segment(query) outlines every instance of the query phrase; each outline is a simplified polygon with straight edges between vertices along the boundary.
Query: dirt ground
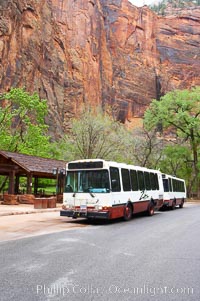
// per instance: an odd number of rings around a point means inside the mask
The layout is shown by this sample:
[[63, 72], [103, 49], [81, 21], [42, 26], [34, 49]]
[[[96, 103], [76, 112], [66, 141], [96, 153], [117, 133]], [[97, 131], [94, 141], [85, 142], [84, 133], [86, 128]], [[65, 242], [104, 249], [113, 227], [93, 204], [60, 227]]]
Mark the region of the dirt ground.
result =
[[82, 227], [86, 227], [87, 225], [86, 223], [66, 217], [60, 217], [60, 212], [45, 212], [47, 213], [28, 214], [24, 214], [4, 216], [0, 216], [0, 242], [5, 241], [16, 239], [25, 238], [27, 237], [52, 233], [63, 231], [74, 228]]

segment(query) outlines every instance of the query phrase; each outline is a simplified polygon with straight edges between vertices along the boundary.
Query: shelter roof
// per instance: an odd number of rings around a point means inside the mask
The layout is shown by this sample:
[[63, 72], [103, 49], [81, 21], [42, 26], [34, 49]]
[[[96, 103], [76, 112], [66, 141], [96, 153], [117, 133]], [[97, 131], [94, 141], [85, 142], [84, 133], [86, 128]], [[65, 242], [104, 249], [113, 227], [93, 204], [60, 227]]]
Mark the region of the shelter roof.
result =
[[67, 162], [59, 160], [51, 159], [28, 155], [14, 152], [4, 151], [0, 151], [0, 174], [7, 174], [12, 168], [19, 174], [27, 173], [31, 173], [38, 176], [52, 178], [54, 177], [52, 171], [54, 168], [58, 168], [59, 170], [64, 169], [65, 169], [66, 165]]

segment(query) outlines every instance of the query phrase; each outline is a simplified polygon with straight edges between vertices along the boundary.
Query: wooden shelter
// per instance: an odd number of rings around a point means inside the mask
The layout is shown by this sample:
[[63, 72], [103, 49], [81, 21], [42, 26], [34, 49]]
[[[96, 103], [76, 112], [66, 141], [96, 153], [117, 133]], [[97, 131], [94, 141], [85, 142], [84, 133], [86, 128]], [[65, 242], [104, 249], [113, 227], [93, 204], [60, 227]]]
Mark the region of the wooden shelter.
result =
[[[7, 176], [9, 179], [9, 183], [8, 194], [19, 194], [19, 186], [20, 180], [19, 182], [20, 177], [27, 177], [26, 193], [28, 194], [37, 193], [38, 185], [38, 178], [55, 179], [57, 182], [57, 193], [62, 193], [63, 191], [65, 170], [66, 166], [66, 162], [64, 161], [45, 158], [28, 155], [6, 151], [0, 151], [0, 175]], [[34, 187], [33, 183], [34, 181]]]

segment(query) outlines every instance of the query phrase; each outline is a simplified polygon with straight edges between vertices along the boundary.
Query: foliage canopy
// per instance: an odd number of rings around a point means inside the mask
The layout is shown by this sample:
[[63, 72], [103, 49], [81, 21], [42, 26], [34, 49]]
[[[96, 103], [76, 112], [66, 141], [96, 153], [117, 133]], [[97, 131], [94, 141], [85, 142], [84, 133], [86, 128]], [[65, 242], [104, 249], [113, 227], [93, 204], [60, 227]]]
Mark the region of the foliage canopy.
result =
[[127, 153], [127, 144], [130, 140], [126, 138], [129, 134], [122, 124], [114, 120], [105, 113], [99, 108], [95, 111], [90, 108], [84, 108], [83, 112], [79, 118], [75, 118], [72, 123], [72, 127], [70, 133], [64, 137], [61, 147], [65, 153], [71, 160], [76, 159], [85, 158], [99, 158], [111, 160], [118, 160], [116, 161], [124, 160], [125, 153]]
[[200, 87], [195, 87], [190, 90], [179, 90], [173, 91], [168, 93], [159, 100], [161, 101], [153, 100], [150, 106], [145, 113], [144, 120], [144, 127], [148, 130], [162, 126], [164, 134], [169, 133], [174, 140], [181, 139], [182, 143], [186, 145], [190, 150], [190, 157], [189, 155], [184, 159], [186, 163], [192, 165], [191, 182], [195, 181], [197, 190], [199, 196], [200, 192], [199, 182], [200, 174], [200, 164], [199, 160], [200, 150]]
[[13, 88], [7, 93], [2, 94], [0, 97], [0, 131], [1, 149], [12, 151], [16, 151], [27, 154], [43, 156], [47, 155], [49, 151], [50, 137], [47, 135], [48, 127], [45, 123], [45, 117], [47, 114], [47, 101], [40, 99], [37, 93], [34, 93], [31, 95], [23, 89], [19, 88]]

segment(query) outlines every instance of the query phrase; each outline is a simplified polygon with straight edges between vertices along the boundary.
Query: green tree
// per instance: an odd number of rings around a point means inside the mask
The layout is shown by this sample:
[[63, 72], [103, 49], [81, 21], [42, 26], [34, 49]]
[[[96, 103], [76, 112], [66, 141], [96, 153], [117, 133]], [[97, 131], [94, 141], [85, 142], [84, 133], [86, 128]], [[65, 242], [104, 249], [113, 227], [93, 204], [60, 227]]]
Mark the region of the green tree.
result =
[[132, 135], [133, 135], [132, 144], [129, 152], [132, 156], [132, 162], [135, 162], [135, 164], [149, 168], [158, 168], [159, 161], [161, 160], [163, 151], [164, 145], [163, 139], [159, 139], [156, 134], [156, 130], [155, 129], [151, 130], [147, 130], [144, 128], [138, 128], [133, 130]]
[[102, 158], [116, 160], [121, 160], [121, 155], [126, 146], [125, 145], [122, 140], [125, 136], [127, 132], [123, 125], [115, 121], [110, 117], [99, 109], [98, 112], [94, 112], [91, 108], [85, 109], [80, 118], [73, 121], [72, 128], [72, 138], [74, 142], [75, 148], [75, 156], [81, 158]]
[[47, 136], [48, 127], [45, 123], [45, 117], [47, 114], [47, 101], [40, 99], [37, 93], [34, 93], [31, 95], [23, 89], [20, 88], [10, 89], [10, 92], [2, 94], [0, 97], [0, 134], [1, 148], [2, 150], [15, 151], [21, 152], [27, 154], [43, 156], [47, 156], [49, 153], [50, 139], [48, 135]]
[[144, 120], [144, 125], [147, 130], [154, 128], [158, 126], [158, 124], [162, 124], [163, 130], [173, 133], [175, 136], [180, 138], [187, 142], [190, 148], [191, 154], [191, 159], [193, 170], [193, 177], [190, 182], [196, 181], [195, 182], [198, 197], [200, 197], [200, 187], [199, 180], [200, 176], [199, 172], [200, 168], [199, 164], [200, 142], [200, 87], [195, 87], [190, 90], [182, 90], [173, 91], [168, 93], [159, 100], [161, 101], [153, 100], [150, 106], [145, 113]]
[[158, 166], [162, 172], [173, 175], [176, 175], [177, 177], [184, 178], [186, 181], [187, 188], [188, 194], [190, 197], [192, 194], [192, 190], [193, 182], [191, 181], [192, 175], [193, 169], [192, 171], [192, 166], [189, 162], [191, 161], [191, 152], [187, 144], [182, 141], [182, 138], [181, 141], [177, 141], [176, 143], [172, 142], [168, 142], [165, 147], [163, 151], [163, 154]]
[[98, 108], [95, 110], [91, 108], [85, 108], [79, 117], [74, 119], [72, 123], [72, 127], [68, 134], [64, 137], [63, 137], [59, 143], [59, 147], [54, 147], [54, 153], [58, 159], [71, 160], [91, 158], [99, 158], [121, 162], [129, 162], [130, 156], [129, 150], [131, 146], [131, 141], [132, 137], [130, 132], [126, 129], [124, 125], [118, 122], [108, 114], [102, 111], [102, 109]]

